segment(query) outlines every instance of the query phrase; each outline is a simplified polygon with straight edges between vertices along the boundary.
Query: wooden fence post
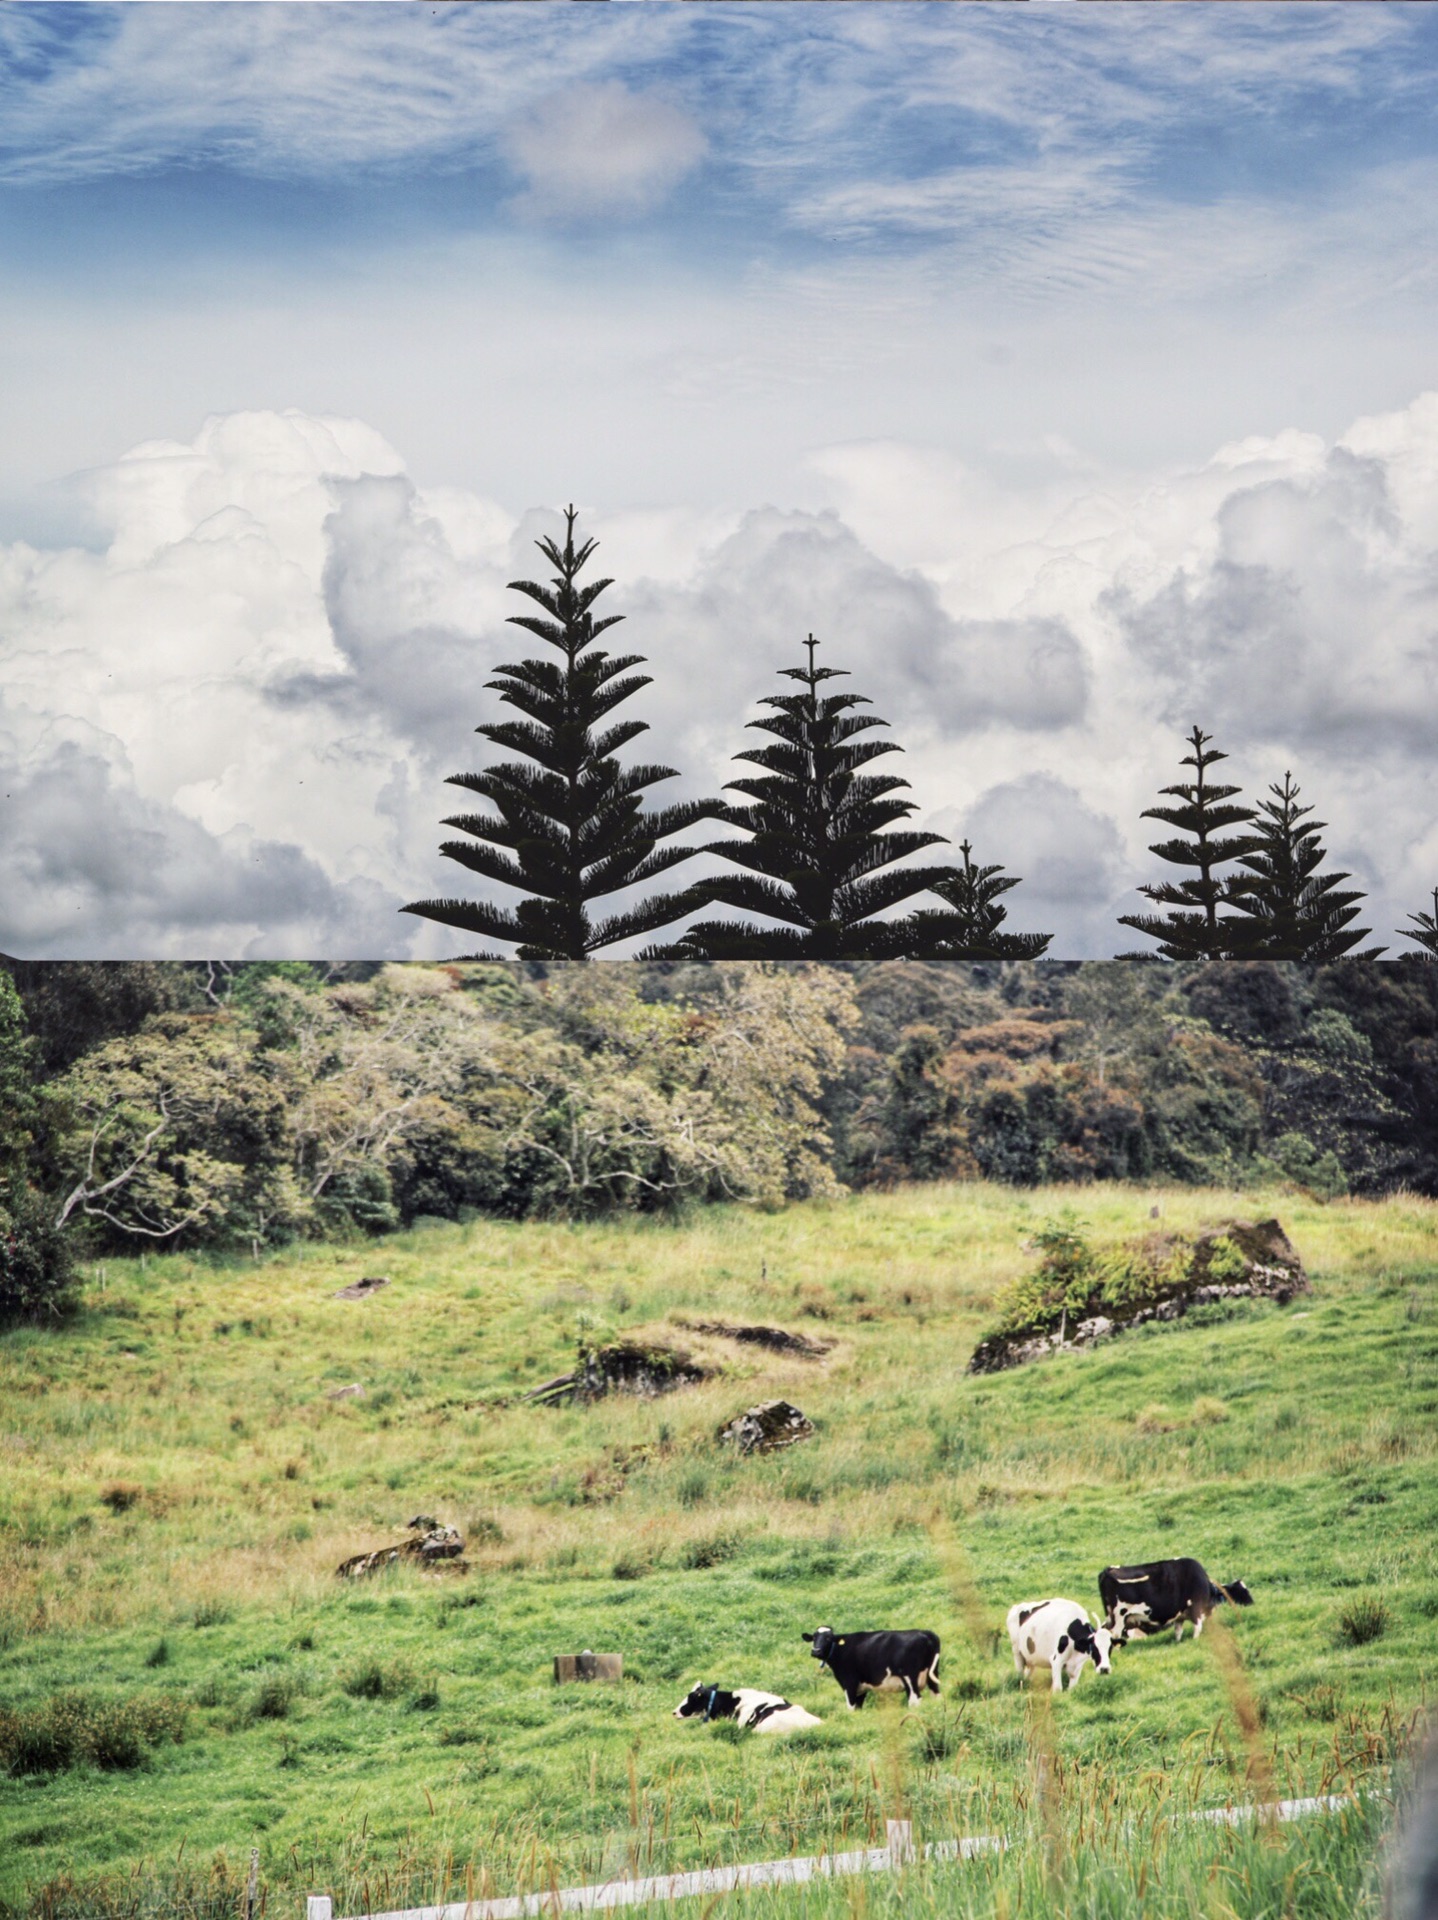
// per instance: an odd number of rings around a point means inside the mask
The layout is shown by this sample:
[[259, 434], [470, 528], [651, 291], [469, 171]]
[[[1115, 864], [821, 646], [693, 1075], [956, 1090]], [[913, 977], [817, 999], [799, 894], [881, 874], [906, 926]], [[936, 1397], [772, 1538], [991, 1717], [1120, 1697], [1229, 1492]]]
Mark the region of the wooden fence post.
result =
[[887, 1841], [890, 1865], [894, 1867], [910, 1864], [915, 1858], [912, 1824], [909, 1820], [890, 1820], [886, 1821]]
[[259, 1864], [259, 1847], [252, 1847], [244, 1904], [244, 1920], [255, 1920], [257, 1899]]
[[333, 1920], [331, 1897], [323, 1895], [309, 1895], [307, 1901], [307, 1909], [306, 1920]]

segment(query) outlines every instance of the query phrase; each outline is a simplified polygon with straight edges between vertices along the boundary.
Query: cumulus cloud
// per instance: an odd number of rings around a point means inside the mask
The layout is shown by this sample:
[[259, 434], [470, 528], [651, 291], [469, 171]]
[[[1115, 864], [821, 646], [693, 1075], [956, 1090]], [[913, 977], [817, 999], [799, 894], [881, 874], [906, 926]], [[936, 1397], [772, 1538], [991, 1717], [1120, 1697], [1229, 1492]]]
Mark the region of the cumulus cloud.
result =
[[328, 955], [375, 951], [376, 958], [403, 952], [406, 942], [386, 928], [399, 903], [383, 886], [362, 877], [338, 883], [301, 847], [256, 837], [240, 828], [216, 836], [165, 801], [144, 795], [111, 759], [72, 740], [61, 740], [21, 762], [0, 756], [0, 951], [85, 958]]
[[636, 215], [655, 208], [702, 158], [707, 142], [692, 118], [673, 103], [654, 96], [632, 92], [618, 81], [569, 88], [541, 99], [507, 131], [503, 144], [509, 163], [527, 184], [514, 205], [527, 217], [564, 219], [604, 214]]
[[[596, 570], [617, 576], [603, 606], [627, 617], [609, 644], [645, 655], [653, 682], [633, 702], [652, 730], [635, 749], [681, 773], [655, 795], [712, 792], [729, 777], [761, 698], [784, 689], [809, 631], [890, 726], [923, 823], [1023, 877], [1014, 924], [1056, 933], [1055, 953], [1107, 954], [1124, 943], [1113, 922], [1154, 867], [1143, 810], [1180, 772], [1181, 735], [1196, 721], [1222, 738], [1231, 775], [1255, 798], [1289, 766], [1329, 827], [1332, 855], [1374, 893], [1367, 915], [1381, 938], [1430, 893], [1438, 820], [1432, 789], [1438, 621], [1438, 395], [1356, 424], [1337, 446], [1297, 431], [1236, 441], [1199, 466], [1134, 476], [1101, 473], [1060, 447], [1032, 483], [959, 468], [947, 454], [894, 443], [832, 451], [818, 462], [841, 504], [816, 510], [581, 512], [581, 530], [600, 539]], [[437, 852], [441, 818], [460, 806], [445, 777], [486, 762], [472, 729], [503, 711], [485, 681], [536, 642], [505, 623], [521, 607], [507, 583], [549, 572], [532, 541], [562, 524], [553, 507], [517, 512], [459, 488], [424, 489], [392, 448], [359, 422], [291, 414], [239, 414], [208, 421], [192, 442], [151, 441], [85, 482], [112, 535], [107, 550], [0, 548], [0, 769], [4, 776], [0, 947], [27, 954], [258, 951], [436, 954], [454, 949], [453, 935], [397, 916], [397, 904], [461, 885]]]
[[1114, 605], [1135, 647], [1168, 681], [1167, 719], [1200, 711], [1230, 741], [1289, 742], [1332, 757], [1413, 755], [1431, 765], [1438, 761], [1438, 576], [1431, 544], [1413, 541], [1393, 502], [1383, 461], [1338, 445], [1315, 474], [1274, 480], [1233, 492], [1217, 513], [1217, 549], [1199, 564], [1180, 569], [1155, 595], [1118, 594]]
[[1046, 931], [1054, 936], [1051, 955], [1060, 957], [1112, 951], [1117, 902], [1129, 884], [1124, 840], [1115, 821], [1088, 803], [1076, 786], [1049, 773], [1032, 773], [988, 787], [967, 809], [944, 809], [925, 823], [957, 843], [968, 838], [976, 865], [1000, 865], [1023, 883], [1004, 898], [1014, 931]]

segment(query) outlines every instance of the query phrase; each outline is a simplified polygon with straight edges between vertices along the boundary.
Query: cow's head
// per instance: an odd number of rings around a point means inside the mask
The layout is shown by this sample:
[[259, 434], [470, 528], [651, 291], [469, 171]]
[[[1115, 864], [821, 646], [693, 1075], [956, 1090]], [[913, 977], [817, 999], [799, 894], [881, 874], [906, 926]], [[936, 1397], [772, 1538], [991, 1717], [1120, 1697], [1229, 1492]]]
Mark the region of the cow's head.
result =
[[1253, 1605], [1253, 1597], [1243, 1580], [1235, 1580], [1228, 1584], [1224, 1590], [1229, 1600], [1241, 1606]]
[[683, 1719], [691, 1717], [712, 1718], [717, 1704], [731, 1698], [718, 1688], [710, 1685], [700, 1685], [693, 1688], [674, 1710], [674, 1717]]
[[1104, 1674], [1112, 1673], [1110, 1654], [1113, 1643], [1113, 1635], [1104, 1627], [1094, 1627], [1084, 1621], [1074, 1619], [1067, 1628], [1067, 1638], [1075, 1649], [1093, 1660], [1097, 1672]]
[[812, 1633], [803, 1633], [802, 1638], [811, 1644], [811, 1655], [821, 1661], [825, 1661], [835, 1642], [835, 1636], [831, 1627], [825, 1626]]

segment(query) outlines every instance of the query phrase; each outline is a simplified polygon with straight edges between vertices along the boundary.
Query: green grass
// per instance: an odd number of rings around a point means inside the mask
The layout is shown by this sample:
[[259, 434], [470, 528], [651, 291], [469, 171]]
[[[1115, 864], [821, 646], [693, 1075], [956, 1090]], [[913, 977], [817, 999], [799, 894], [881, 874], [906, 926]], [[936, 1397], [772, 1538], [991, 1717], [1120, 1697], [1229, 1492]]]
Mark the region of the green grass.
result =
[[[176, 1257], [104, 1264], [73, 1327], [0, 1335], [0, 1709], [34, 1719], [67, 1695], [132, 1720], [159, 1699], [177, 1711], [120, 1766], [87, 1758], [0, 1778], [0, 1903], [77, 1915], [139, 1872], [236, 1873], [258, 1843], [272, 1911], [316, 1887], [387, 1906], [474, 1878], [496, 1890], [870, 1843], [902, 1801], [925, 1837], [972, 1832], [1023, 1813], [1038, 1750], [1075, 1783], [1063, 1823], [1116, 1780], [1198, 1804], [1251, 1794], [1381, 1780], [1438, 1670], [1438, 1207], [1414, 1199], [1320, 1204], [1292, 1196], [1086, 1189], [1078, 1207], [1099, 1246], [1149, 1230], [1152, 1205], [1170, 1229], [1276, 1210], [1309, 1267], [1315, 1292], [1288, 1309], [1248, 1304], [997, 1377], [962, 1372], [1000, 1288], [1026, 1266], [1023, 1238], [1074, 1194], [926, 1187], [771, 1215], [716, 1209], [678, 1226], [473, 1224], [224, 1267]], [[1194, 1552], [1218, 1579], [1246, 1578], [1258, 1603], [1200, 1642], [1136, 1644], [1037, 1725], [999, 1639], [1012, 1600], [1061, 1593], [1096, 1607], [1100, 1566]], [[577, 1341], [656, 1329], [683, 1315], [767, 1318], [834, 1341], [821, 1364], [670, 1330], [723, 1374], [660, 1401], [541, 1409], [518, 1396], [571, 1365]], [[933, 1626], [944, 1638], [943, 1697], [906, 1716], [873, 1703], [853, 1716], [798, 1636], [823, 1622]], [[822, 1728], [783, 1743], [673, 1721], [670, 1709], [694, 1681], [773, 1686], [825, 1716]], [[333, 1566], [424, 1512], [456, 1522], [470, 1540], [468, 1576], [398, 1570], [362, 1586], [335, 1583]], [[735, 1461], [713, 1438], [734, 1411], [781, 1393], [817, 1421], [816, 1439], [768, 1460]], [[585, 1647], [624, 1652], [623, 1685], [553, 1687], [551, 1656]], [[973, 1911], [1025, 1913], [1016, 1848]], [[331, 1297], [366, 1272], [392, 1283], [360, 1303]]]

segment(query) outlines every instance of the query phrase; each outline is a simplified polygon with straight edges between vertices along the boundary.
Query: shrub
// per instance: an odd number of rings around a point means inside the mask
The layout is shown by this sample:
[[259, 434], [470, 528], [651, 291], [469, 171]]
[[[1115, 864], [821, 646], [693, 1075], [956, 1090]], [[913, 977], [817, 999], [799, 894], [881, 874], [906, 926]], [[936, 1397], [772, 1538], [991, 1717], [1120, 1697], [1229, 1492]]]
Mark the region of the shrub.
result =
[[734, 1558], [741, 1551], [742, 1539], [737, 1532], [725, 1531], [709, 1536], [689, 1541], [681, 1552], [680, 1564], [688, 1570], [706, 1570]]
[[1354, 1647], [1366, 1645], [1384, 1636], [1390, 1623], [1390, 1615], [1387, 1606], [1379, 1599], [1369, 1596], [1356, 1599], [1343, 1609], [1339, 1616], [1338, 1631], [1340, 1640]]
[[344, 1691], [353, 1697], [364, 1699], [391, 1699], [409, 1692], [415, 1683], [413, 1672], [403, 1662], [394, 1662], [387, 1665], [377, 1661], [370, 1661], [351, 1671], [342, 1682]]
[[73, 1306], [75, 1274], [70, 1238], [54, 1225], [51, 1210], [38, 1192], [18, 1180], [7, 1182], [0, 1175], [0, 1320], [44, 1321], [60, 1318]]
[[56, 1695], [39, 1707], [14, 1713], [0, 1708], [0, 1769], [13, 1774], [56, 1773], [86, 1762], [104, 1770], [131, 1770], [145, 1765], [149, 1749], [165, 1739], [182, 1740], [188, 1709], [183, 1702], [159, 1696], [137, 1696], [129, 1700], [99, 1700], [79, 1692]]
[[282, 1719], [288, 1716], [292, 1706], [302, 1689], [295, 1676], [287, 1674], [274, 1674], [262, 1681], [249, 1707], [249, 1718], [254, 1719]]
[[100, 1501], [116, 1515], [128, 1511], [138, 1504], [143, 1494], [143, 1488], [136, 1483], [116, 1482], [105, 1488], [100, 1495]]

